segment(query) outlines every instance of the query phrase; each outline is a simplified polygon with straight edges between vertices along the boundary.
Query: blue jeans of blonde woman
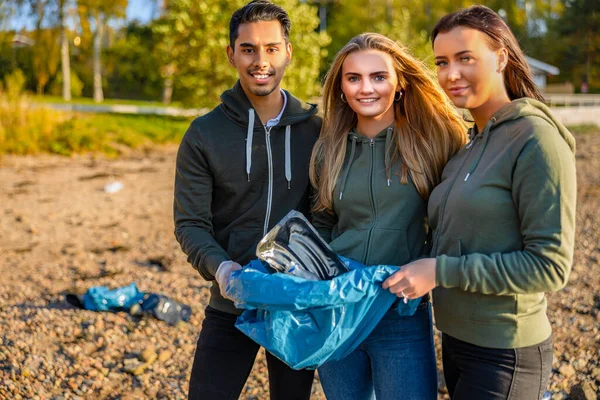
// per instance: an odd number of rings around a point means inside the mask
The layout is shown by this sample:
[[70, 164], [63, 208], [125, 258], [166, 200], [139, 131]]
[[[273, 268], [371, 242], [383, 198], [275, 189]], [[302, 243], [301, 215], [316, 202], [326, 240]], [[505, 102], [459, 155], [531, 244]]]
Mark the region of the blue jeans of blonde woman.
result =
[[318, 371], [325, 395], [328, 400], [398, 400], [437, 400], [437, 374], [433, 338], [431, 303], [422, 302], [413, 316], [400, 316], [394, 308], [390, 309], [374, 330], [357, 349], [344, 359], [325, 363]]

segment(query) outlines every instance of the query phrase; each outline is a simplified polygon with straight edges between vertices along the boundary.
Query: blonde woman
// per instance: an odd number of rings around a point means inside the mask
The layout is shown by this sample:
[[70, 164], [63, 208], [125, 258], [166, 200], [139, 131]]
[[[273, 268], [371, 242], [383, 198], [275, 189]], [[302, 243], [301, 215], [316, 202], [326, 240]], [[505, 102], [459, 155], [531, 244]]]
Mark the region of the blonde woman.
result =
[[[311, 160], [310, 177], [316, 191], [313, 222], [318, 231], [337, 253], [367, 265], [385, 264], [402, 265], [428, 253], [426, 207], [430, 191], [438, 184], [445, 164], [466, 141], [464, 126], [445, 96], [425, 67], [397, 43], [382, 35], [367, 33], [355, 37], [338, 53], [326, 77], [324, 88], [324, 123]], [[344, 360], [326, 363], [318, 370], [327, 399], [407, 399], [424, 400], [436, 398], [436, 373], [430, 302], [426, 296], [413, 316], [402, 316], [392, 307], [365, 341]]]

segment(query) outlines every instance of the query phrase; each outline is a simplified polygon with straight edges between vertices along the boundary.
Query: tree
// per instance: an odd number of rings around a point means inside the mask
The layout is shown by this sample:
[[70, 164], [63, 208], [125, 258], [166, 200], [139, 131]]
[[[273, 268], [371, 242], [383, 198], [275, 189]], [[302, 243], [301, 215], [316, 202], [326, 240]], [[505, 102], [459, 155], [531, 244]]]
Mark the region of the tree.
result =
[[16, 14], [16, 10], [14, 0], [10, 1], [0, 1], [0, 31], [4, 31], [8, 29], [10, 20]]
[[153, 31], [149, 25], [141, 25], [136, 22], [131, 23], [114, 33], [115, 39], [105, 53], [104, 63], [109, 92], [111, 96], [121, 98], [151, 99], [156, 100], [160, 95], [163, 80], [159, 72], [160, 66], [154, 50], [155, 42]]
[[93, 97], [95, 102], [102, 102], [104, 99], [102, 84], [102, 63], [101, 59], [102, 45], [107, 24], [112, 19], [121, 18], [125, 17], [125, 11], [129, 0], [78, 0], [78, 8], [80, 19], [84, 20], [86, 19], [94, 24], [93, 39]]
[[377, 32], [385, 35], [405, 46], [417, 57], [424, 60], [431, 56], [431, 47], [428, 41], [428, 23], [431, 17], [431, 5], [417, 0], [346, 0], [333, 3], [330, 7], [328, 17], [328, 33], [332, 38], [331, 43], [328, 47], [327, 65], [331, 62], [338, 51], [353, 37], [364, 32]]
[[50, 28], [46, 29], [41, 29], [35, 34], [36, 42], [33, 48], [33, 65], [37, 83], [36, 88], [37, 93], [40, 95], [44, 94], [45, 88], [51, 77], [55, 75], [57, 71], [59, 63], [59, 58], [58, 33], [56, 28]]
[[66, 21], [67, 8], [72, 5], [72, 0], [8, 0], [5, 7], [14, 10], [25, 10], [36, 26], [33, 34], [35, 42], [32, 54], [32, 60], [37, 83], [36, 86], [38, 94], [42, 94], [47, 83], [56, 73], [58, 62], [56, 41], [60, 39], [60, 48], [63, 89], [63, 98], [68, 101], [71, 97], [70, 88], [70, 62]]
[[564, 6], [564, 14], [551, 26], [559, 32], [562, 44], [557, 61], [558, 65], [569, 73], [573, 83], [578, 85], [585, 80], [591, 87], [600, 88], [600, 3], [596, 0], [561, 0]]
[[[218, 103], [220, 94], [235, 82], [236, 72], [228, 63], [225, 50], [229, 42], [229, 19], [233, 12], [247, 3], [247, 0], [216, 0], [209, 2], [200, 2], [192, 0], [169, 0], [166, 4], [163, 15], [153, 23], [153, 30], [157, 38], [156, 51], [161, 62], [161, 71], [165, 84], [163, 100], [169, 101], [171, 87], [176, 98], [196, 107], [213, 106]], [[294, 49], [292, 63], [284, 79], [284, 87], [304, 98], [318, 94], [319, 86], [317, 81], [323, 48], [328, 42], [327, 35], [314, 32], [319, 23], [316, 7], [300, 3], [296, 0], [282, 0], [277, 3], [289, 12], [292, 22], [291, 41]]]
[[65, 13], [67, 4], [67, 0], [57, 0], [59, 25], [61, 33], [61, 56], [62, 88], [62, 96], [65, 101], [71, 101], [71, 73], [70, 66], [69, 43], [67, 33]]
[[[55, 74], [58, 67], [58, 47], [57, 43], [58, 35], [57, 29], [52, 25], [51, 20], [52, 0], [28, 0], [27, 2], [35, 23], [34, 37], [35, 43], [33, 46], [32, 59], [36, 81], [36, 90], [39, 95], [42, 95], [47, 84], [51, 77]], [[45, 21], [49, 27], [42, 27]]]

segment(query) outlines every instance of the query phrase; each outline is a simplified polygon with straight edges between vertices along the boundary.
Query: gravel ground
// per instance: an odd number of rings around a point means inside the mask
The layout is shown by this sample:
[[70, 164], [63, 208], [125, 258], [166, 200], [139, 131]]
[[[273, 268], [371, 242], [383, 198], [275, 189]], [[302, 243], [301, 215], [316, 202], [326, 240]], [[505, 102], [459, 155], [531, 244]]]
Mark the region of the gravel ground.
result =
[[[173, 236], [172, 205], [175, 147], [165, 147], [145, 153], [131, 152], [116, 160], [90, 155], [65, 158], [48, 156], [28, 157], [5, 156], [0, 161], [0, 344], [0, 399], [185, 399], [195, 344], [209, 295], [208, 286], [188, 264]], [[578, 136], [578, 172], [579, 190], [576, 255], [569, 285], [560, 292], [549, 294], [549, 313], [554, 329], [555, 351], [552, 376], [549, 386], [554, 399], [600, 399], [600, 267], [598, 262], [600, 254], [600, 132]], [[105, 285], [112, 288], [136, 282], [140, 291], [160, 293], [192, 306], [191, 322], [172, 326], [151, 317], [132, 316], [127, 313], [100, 313], [77, 309], [67, 304], [63, 297], [68, 293], [82, 294], [91, 286]], [[246, 399], [269, 399], [264, 355], [260, 354], [241, 398]], [[104, 186], [113, 180], [123, 183], [124, 188], [116, 193], [105, 193]], [[325, 399], [316, 379], [312, 399]], [[441, 383], [440, 399], [446, 397]]]

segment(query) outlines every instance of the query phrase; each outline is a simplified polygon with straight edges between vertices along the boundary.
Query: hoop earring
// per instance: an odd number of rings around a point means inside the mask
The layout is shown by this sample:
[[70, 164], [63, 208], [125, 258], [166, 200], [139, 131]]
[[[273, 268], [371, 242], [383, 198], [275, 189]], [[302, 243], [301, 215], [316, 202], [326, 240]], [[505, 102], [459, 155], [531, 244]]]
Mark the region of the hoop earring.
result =
[[396, 102], [400, 101], [403, 95], [403, 91], [401, 90], [395, 93], [397, 93], [397, 96], [394, 97], [394, 101]]
[[347, 103], [347, 101], [344, 96], [344, 95], [343, 91], [340, 96], [342, 101], [342, 102]]

